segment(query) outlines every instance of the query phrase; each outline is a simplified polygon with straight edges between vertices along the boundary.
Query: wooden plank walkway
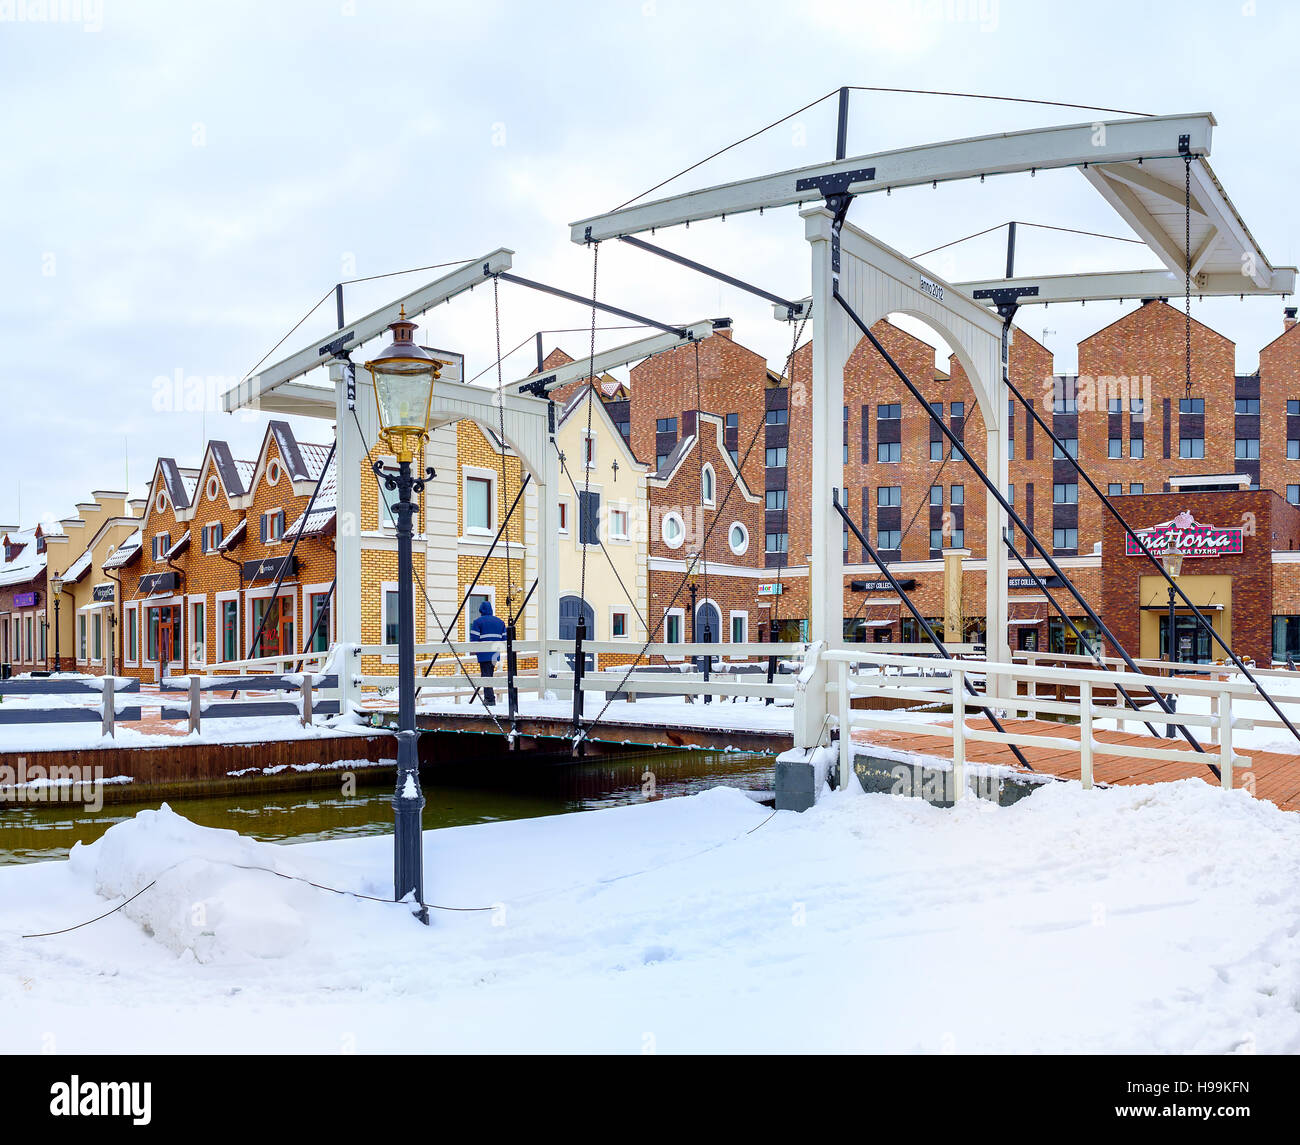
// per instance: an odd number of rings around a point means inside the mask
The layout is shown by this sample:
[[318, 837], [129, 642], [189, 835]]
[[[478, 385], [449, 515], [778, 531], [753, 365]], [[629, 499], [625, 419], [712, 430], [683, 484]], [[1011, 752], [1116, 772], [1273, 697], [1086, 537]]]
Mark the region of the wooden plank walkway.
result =
[[[1234, 767], [1233, 788], [1251, 788], [1256, 796], [1271, 801], [1284, 810], [1300, 811], [1300, 754], [1246, 749], [1239, 751], [1252, 762]], [[1217, 746], [1202, 742], [1206, 749], [1205, 761], [1174, 762], [1094, 753], [1093, 778], [1100, 785], [1167, 782], [1195, 777], [1217, 785], [1219, 781], [1208, 766], [1217, 763]], [[853, 733], [855, 742], [951, 760], [951, 741], [944, 737], [864, 728]], [[1021, 748], [1035, 771], [1073, 780], [1080, 780], [1079, 752], [1030, 745]], [[1079, 740], [1079, 725], [1024, 719], [1002, 721], [1006, 732]], [[1094, 729], [1094, 741], [1118, 745], [1130, 744], [1158, 748], [1191, 750], [1185, 739], [1170, 740], [1128, 732]], [[1000, 765], [1024, 771], [1006, 745], [967, 740], [966, 761]], [[993, 731], [987, 719], [971, 716], [967, 728]]]

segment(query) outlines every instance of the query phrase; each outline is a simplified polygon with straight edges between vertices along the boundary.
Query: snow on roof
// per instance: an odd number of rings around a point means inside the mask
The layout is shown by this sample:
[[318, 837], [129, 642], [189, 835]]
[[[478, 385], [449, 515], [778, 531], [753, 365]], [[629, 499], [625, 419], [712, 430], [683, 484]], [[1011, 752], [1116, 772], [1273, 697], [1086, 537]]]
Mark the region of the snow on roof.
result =
[[173, 543], [164, 555], [164, 560], [170, 561], [181, 554], [188, 547], [190, 540], [190, 533], [188, 530], [182, 534], [178, 540]]
[[246, 531], [247, 519], [241, 519], [218, 546], [218, 552], [226, 552], [241, 540]]
[[320, 483], [316, 497], [310, 513], [304, 513], [284, 530], [284, 537], [291, 538], [298, 535], [301, 530], [301, 536], [310, 536], [319, 535], [327, 530], [334, 522], [337, 509], [337, 471], [335, 463], [331, 463]]
[[137, 529], [120, 544], [117, 548], [102, 564], [102, 569], [114, 569], [123, 567], [128, 564], [138, 556], [141, 550], [142, 540], [142, 531]]
[[37, 552], [37, 526], [31, 529], [6, 533], [6, 539], [12, 546], [22, 546], [12, 562], [0, 563], [0, 586], [6, 586], [26, 583], [38, 577], [46, 568], [47, 556], [45, 552]]
[[64, 583], [75, 583], [88, 571], [91, 565], [93, 556], [92, 551], [88, 548], [65, 570], [63, 577]]

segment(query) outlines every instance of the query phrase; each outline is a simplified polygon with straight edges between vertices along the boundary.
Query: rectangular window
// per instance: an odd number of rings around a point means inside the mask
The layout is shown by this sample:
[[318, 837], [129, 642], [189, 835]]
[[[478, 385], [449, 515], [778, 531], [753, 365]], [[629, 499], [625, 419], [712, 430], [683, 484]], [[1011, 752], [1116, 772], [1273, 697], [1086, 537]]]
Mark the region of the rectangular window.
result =
[[877, 548], [884, 550], [898, 550], [901, 545], [901, 529], [877, 529]]
[[324, 652], [328, 650], [330, 637], [330, 594], [326, 592], [310, 594], [308, 615], [311, 628], [310, 650], [314, 652]]
[[1053, 459], [1063, 459], [1067, 457], [1077, 458], [1078, 454], [1078, 443], [1077, 438], [1061, 438], [1061, 443], [1064, 448], [1064, 451], [1054, 443], [1053, 448]]
[[1204, 413], [1204, 400], [1201, 398], [1183, 398], [1179, 400], [1179, 414], [1186, 414], [1199, 415]]
[[1204, 458], [1204, 438], [1183, 438], [1179, 438], [1179, 458]]
[[1130, 414], [1139, 418], [1145, 415], [1145, 400], [1140, 397], [1130, 398]]
[[1053, 483], [1053, 504], [1078, 504], [1078, 483]]
[[930, 457], [930, 461], [942, 461], [944, 456], [944, 442], [941, 440], [934, 440], [929, 443]]
[[1007, 447], [1007, 454], [1008, 460], [1016, 460], [1015, 445], [1015, 439], [1013, 430], [1009, 431], [1006, 443]]
[[941, 550], [944, 546], [944, 541], [942, 528], [930, 529], [930, 550]]
[[464, 518], [466, 531], [492, 532], [492, 504], [493, 482], [491, 478], [472, 476], [466, 476], [464, 487]]
[[788, 533], [782, 532], [774, 533], [770, 532], [765, 534], [765, 551], [768, 553], [784, 553], [788, 551]]
[[629, 514], [626, 508], [611, 508], [609, 514], [609, 533], [611, 538], [617, 540], [627, 540], [629, 536]]
[[765, 420], [765, 424], [770, 425], [783, 425], [788, 424], [788, 410], [780, 407], [766, 410]]
[[219, 523], [204, 526], [202, 534], [202, 552], [207, 553], [217, 552], [223, 538], [223, 526]]
[[954, 506], [964, 505], [964, 485], [954, 485], [950, 487], [950, 504]]
[[222, 646], [222, 660], [231, 661], [239, 658], [238, 620], [238, 603], [235, 599], [221, 602]]
[[1237, 398], [1234, 402], [1234, 413], [1240, 415], [1258, 415], [1260, 411], [1259, 399], [1255, 398]]
[[1138, 437], [1130, 438], [1130, 457], [1134, 459], [1140, 459], [1144, 458], [1144, 438]]
[[1144, 483], [1132, 483], [1129, 489], [1131, 495], [1144, 494]]
[[768, 468], [785, 468], [787, 464], [787, 447], [782, 446], [780, 447], [767, 447], [765, 451], [765, 463]]
[[586, 468], [594, 468], [596, 464], [596, 442], [594, 436], [584, 436], [584, 456]]
[[658, 453], [656, 456], [656, 468], [658, 471], [662, 471], [667, 461], [669, 455], [666, 453]]
[[154, 561], [161, 561], [169, 550], [171, 546], [171, 540], [168, 532], [154, 535], [153, 542], [153, 557]]
[[725, 428], [732, 429], [738, 429], [738, 413], [732, 412], [725, 415]]
[[964, 529], [956, 528], [951, 531], [951, 547], [956, 548], [964, 548]]
[[567, 535], [569, 531], [569, 519], [568, 515], [569, 505], [566, 500], [558, 500], [558, 532], [562, 535]]
[[385, 589], [383, 599], [383, 616], [382, 620], [383, 634], [383, 644], [390, 646], [398, 645], [399, 635], [398, 614], [399, 604], [398, 589]]
[[260, 536], [262, 544], [273, 544], [279, 542], [283, 535], [285, 519], [284, 510], [272, 510], [263, 514], [261, 519]]
[[1123, 486], [1119, 483], [1110, 483], [1107, 490], [1108, 496], [1118, 496], [1123, 494]]
[[[84, 613], [79, 616], [79, 660], [83, 661], [87, 661], [87, 619]], [[17, 643], [18, 637], [18, 631], [16, 621], [15, 623], [15, 643]]]
[[1234, 452], [1236, 459], [1259, 459], [1259, 440], [1255, 438], [1236, 438]]
[[772, 490], [767, 490], [765, 496], [765, 509], [771, 511], [784, 511], [787, 507], [787, 490], [783, 489], [774, 489]]
[[191, 639], [195, 647], [194, 659], [200, 663], [206, 663], [206, 614], [205, 603], [197, 602], [191, 606], [191, 623], [190, 627]]
[[1289, 484], [1286, 488], [1286, 497], [1287, 501], [1294, 505], [1300, 505], [1300, 485], [1293, 485]]
[[950, 404], [950, 416], [953, 418], [960, 418], [964, 417], [964, 402], [960, 401], [955, 401]]
[[1300, 400], [1290, 399], [1286, 403], [1286, 412], [1288, 416], [1300, 416]]
[[1122, 405], [1123, 399], [1120, 397], [1110, 397], [1108, 400], [1108, 414], [1118, 414], [1122, 413]]
[[890, 404], [879, 404], [877, 407], [877, 417], [881, 420], [888, 420], [901, 419], [901, 403], [894, 403]]
[[930, 486], [929, 501], [930, 506], [942, 506], [943, 502], [943, 487], [939, 485]]
[[1053, 533], [1053, 542], [1054, 548], [1059, 550], [1068, 549], [1077, 549], [1078, 541], [1077, 528], [1054, 528]]
[[677, 611], [666, 613], [664, 626], [665, 636], [665, 643], [681, 643], [683, 639], [683, 614]]
[[676, 434], [677, 430], [677, 417], [657, 418], [656, 429], [657, 433], [667, 434], [669, 433]]
[[896, 463], [901, 461], [901, 442], [877, 442], [877, 461], [884, 463]]
[[1116, 437], [1112, 437], [1108, 439], [1108, 458], [1118, 458], [1122, 457], [1122, 438]]
[[733, 612], [730, 618], [730, 642], [734, 644], [742, 644], [747, 642], [747, 634], [748, 614]]
[[611, 613], [611, 638], [620, 639], [628, 637], [628, 612], [620, 610], [616, 610]]
[[1300, 439], [1287, 439], [1287, 459], [1300, 459]]
[[880, 486], [877, 490], [877, 504], [881, 507], [901, 507], [901, 486]]

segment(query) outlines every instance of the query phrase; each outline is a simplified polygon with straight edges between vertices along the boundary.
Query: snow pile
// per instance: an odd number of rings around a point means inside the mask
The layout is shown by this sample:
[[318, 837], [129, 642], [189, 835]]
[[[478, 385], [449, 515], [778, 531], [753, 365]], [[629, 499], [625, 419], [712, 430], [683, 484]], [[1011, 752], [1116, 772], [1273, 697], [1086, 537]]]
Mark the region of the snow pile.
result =
[[[584, 813], [425, 832], [426, 900], [441, 905], [426, 928], [411, 919], [409, 906], [338, 896], [231, 863], [304, 872], [317, 882], [383, 897], [392, 885], [391, 836], [276, 846], [194, 826], [164, 808], [118, 826], [68, 860], [0, 869], [0, 1051], [35, 1052], [54, 1029], [62, 1052], [327, 1052], [345, 1045], [358, 1052], [991, 1052], [1300, 1053], [1300, 815], [1194, 780], [1088, 791], [1056, 782], [1006, 809], [974, 798], [945, 811], [918, 800], [846, 790], [826, 795], [806, 814], [770, 813], [733, 789]], [[119, 912], [81, 929], [29, 941], [17, 936], [92, 919], [160, 874], [158, 885]]]
[[94, 892], [110, 900], [134, 896], [153, 881], [155, 885], [125, 906], [122, 912], [165, 948], [203, 963], [261, 958], [282, 958], [300, 949], [307, 941], [312, 915], [320, 905], [321, 892], [302, 883], [276, 877], [271, 871], [298, 876], [298, 871], [285, 860], [285, 848], [244, 838], [234, 831], [201, 827], [174, 813], [165, 802], [158, 811], [141, 811], [135, 818], [111, 827], [95, 844], [75, 844], [68, 859], [73, 871], [93, 881]]

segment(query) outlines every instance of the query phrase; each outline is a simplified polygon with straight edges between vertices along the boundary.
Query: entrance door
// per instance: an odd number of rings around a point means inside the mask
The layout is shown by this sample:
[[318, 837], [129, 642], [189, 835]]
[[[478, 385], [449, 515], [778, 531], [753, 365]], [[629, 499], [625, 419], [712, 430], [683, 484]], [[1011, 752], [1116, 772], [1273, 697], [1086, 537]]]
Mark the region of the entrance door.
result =
[[890, 643], [892, 639], [892, 628], [888, 627], [879, 627], [874, 630], [874, 642], [882, 644]]
[[1018, 649], [1022, 651], [1037, 651], [1038, 645], [1038, 631], [1036, 627], [1024, 626], [1019, 628], [1018, 637]]
[[[1200, 625], [1193, 615], [1175, 615], [1176, 658], [1179, 663], [1208, 663], [1211, 659], [1211, 637]], [[1168, 637], [1169, 619], [1166, 613], [1160, 616], [1160, 658], [1168, 658]]]
[[180, 659], [179, 655], [181, 634], [180, 606], [166, 606], [153, 610], [157, 618], [158, 662], [164, 667]]
[[[698, 642], [720, 642], [722, 638], [720, 615], [719, 611], [713, 604], [706, 602], [698, 605], [696, 610], [694, 638]], [[705, 666], [705, 657], [694, 657], [694, 669], [703, 673]]]
[[[261, 635], [252, 654], [253, 658], [290, 655], [295, 652], [293, 630], [292, 608], [288, 597], [278, 597], [273, 600], [262, 598], [253, 601], [253, 628], [255, 633], [261, 625]], [[262, 616], [267, 613], [265, 624], [262, 626]]]

